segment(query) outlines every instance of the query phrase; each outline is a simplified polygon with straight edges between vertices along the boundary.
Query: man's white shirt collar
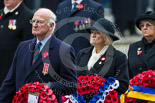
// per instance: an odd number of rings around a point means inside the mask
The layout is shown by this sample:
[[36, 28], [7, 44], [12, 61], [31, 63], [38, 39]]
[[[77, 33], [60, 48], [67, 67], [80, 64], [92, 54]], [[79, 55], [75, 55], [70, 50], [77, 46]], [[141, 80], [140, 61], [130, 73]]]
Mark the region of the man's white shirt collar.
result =
[[22, 2], [22, 0], [19, 4], [18, 2], [18, 5], [14, 8], [11, 10], [9, 10], [5, 5], [4, 10], [4, 14], [6, 14], [10, 12], [12, 12], [17, 8], [19, 7]]
[[46, 43], [50, 38], [53, 34], [51, 34], [51, 35], [47, 37], [41, 41], [38, 40], [40, 39], [37, 39], [37, 43], [36, 43], [37, 45], [40, 41], [42, 44], [40, 47], [40, 51], [41, 51]]
[[73, 6], [74, 2], [75, 2], [79, 4], [84, 0], [78, 0], [76, 1], [72, 0], [71, 4], [72, 3]]

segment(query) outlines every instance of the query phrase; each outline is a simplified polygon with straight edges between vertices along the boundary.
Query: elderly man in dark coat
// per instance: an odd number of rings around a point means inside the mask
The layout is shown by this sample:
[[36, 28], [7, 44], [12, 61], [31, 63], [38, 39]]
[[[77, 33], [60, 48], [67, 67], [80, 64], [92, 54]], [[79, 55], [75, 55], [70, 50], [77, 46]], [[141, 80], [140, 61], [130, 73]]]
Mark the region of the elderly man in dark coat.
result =
[[31, 22], [32, 24], [32, 32], [36, 37], [36, 38], [22, 42], [19, 45], [16, 51], [12, 65], [9, 72], [2, 85], [0, 89], [0, 103], [11, 103], [12, 99], [15, 94], [24, 84], [34, 82], [46, 83], [50, 82], [52, 85], [51, 87], [55, 94], [59, 103], [62, 103], [62, 95], [73, 94], [76, 90], [76, 85], [77, 79], [75, 69], [75, 54], [73, 48], [69, 45], [68, 44], [61, 41], [54, 36], [53, 31], [54, 33], [55, 23], [56, 17], [54, 13], [48, 9], [43, 8], [45, 9], [40, 9], [36, 11]]

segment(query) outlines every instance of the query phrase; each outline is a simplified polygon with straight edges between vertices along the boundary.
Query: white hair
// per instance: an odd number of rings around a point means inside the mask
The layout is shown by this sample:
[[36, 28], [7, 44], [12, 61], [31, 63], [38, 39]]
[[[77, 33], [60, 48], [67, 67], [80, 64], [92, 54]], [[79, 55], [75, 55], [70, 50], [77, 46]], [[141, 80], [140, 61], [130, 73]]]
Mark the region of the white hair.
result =
[[[56, 23], [55, 22], [56, 22], [56, 15], [51, 11], [50, 15], [49, 16], [48, 24], [47, 25], [50, 26], [51, 23], [54, 23], [54, 27], [53, 27], [53, 30], [55, 30]], [[53, 31], [54, 32], [54, 31]]]
[[47, 25], [50, 26], [53, 22], [54, 24], [53, 28], [53, 32], [54, 32], [56, 24], [56, 15], [54, 14], [55, 13], [50, 10], [51, 9], [44, 8], [40, 8], [36, 11], [43, 10], [44, 10], [48, 11], [49, 15], [48, 14], [49, 18]]

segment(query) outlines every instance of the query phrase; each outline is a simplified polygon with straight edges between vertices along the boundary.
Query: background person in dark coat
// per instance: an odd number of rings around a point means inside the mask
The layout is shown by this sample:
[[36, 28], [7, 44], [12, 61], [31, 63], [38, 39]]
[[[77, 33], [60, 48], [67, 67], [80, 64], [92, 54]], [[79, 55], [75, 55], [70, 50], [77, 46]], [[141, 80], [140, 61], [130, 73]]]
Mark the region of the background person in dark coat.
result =
[[[0, 103], [11, 103], [13, 96], [23, 85], [27, 83], [34, 82], [46, 83], [51, 82], [54, 93], [57, 97], [58, 103], [62, 103], [62, 95], [65, 95], [73, 93], [76, 91], [75, 84], [76, 86], [77, 79], [75, 69], [75, 56], [73, 48], [69, 45], [59, 40], [55, 37], [53, 33], [55, 26], [55, 22], [56, 18], [55, 14], [48, 9], [40, 9], [35, 12], [35, 13], [31, 22], [32, 24], [32, 33], [38, 37], [31, 40], [28, 40], [20, 43], [16, 51], [12, 65], [9, 72], [0, 89]], [[39, 54], [37, 58], [33, 63], [32, 65], [33, 58], [32, 60], [35, 49], [35, 47], [40, 41], [42, 45], [41, 45]], [[48, 64], [47, 71], [47, 72], [44, 71], [44, 67], [45, 63]], [[44, 52], [48, 52], [48, 53], [47, 57], [43, 56]]]
[[65, 0], [41, 0], [41, 7], [47, 8], [51, 10], [52, 10], [55, 14], [58, 7], [58, 4], [63, 1]]
[[141, 15], [136, 18], [136, 25], [142, 32], [143, 38], [141, 40], [130, 45], [128, 53], [128, 62], [129, 68], [130, 78], [132, 78], [138, 74], [150, 69], [153, 70], [155, 69], [155, 62], [154, 64], [155, 58], [155, 40], [155, 13], [153, 12], [147, 12]]
[[[77, 58], [77, 72], [78, 76], [83, 75], [98, 75], [106, 79], [109, 77], [113, 77], [117, 79], [119, 81], [120, 85], [118, 89], [116, 91], [120, 94], [124, 93], [128, 88], [129, 80], [127, 64], [127, 60], [126, 55], [121, 52], [117, 50], [111, 45], [113, 41], [115, 41], [119, 39], [114, 33], [115, 29], [114, 29], [115, 27], [111, 22], [105, 19], [100, 19], [91, 27], [90, 27], [87, 29], [86, 30], [91, 33], [90, 38], [90, 43], [94, 46], [86, 48], [80, 51], [79, 52]], [[108, 66], [105, 67], [105, 66], [109, 62]]]
[[[77, 55], [78, 51], [82, 49], [90, 46], [89, 39], [89, 34], [85, 32], [85, 30], [84, 29], [91, 25], [93, 21], [95, 21], [100, 18], [103, 18], [104, 16], [104, 10], [102, 5], [92, 0], [65, 0], [65, 1], [59, 4], [58, 9], [56, 13], [57, 13], [58, 20], [57, 22], [57, 26], [58, 32], [56, 29], [56, 35], [59, 39], [63, 40], [68, 43], [71, 44], [74, 48], [76, 52]], [[75, 7], [74, 9], [72, 4], [76, 1], [79, 5]]]
[[30, 19], [32, 19], [33, 14], [22, 2], [22, 0], [4, 0], [5, 8], [1, 9], [0, 12], [0, 38], [2, 39], [0, 42], [0, 78], [0, 86], [4, 79], [11, 65], [13, 56], [18, 45], [20, 41], [26, 40], [32, 38], [33, 38], [32, 31], [32, 27], [30, 23], [29, 22]]
[[[155, 12], [150, 12], [150, 11], [143, 14], [142, 14], [136, 18], [136, 26], [141, 30], [143, 37], [140, 41], [134, 43], [129, 46], [128, 56], [128, 60], [129, 74], [130, 79], [137, 75], [138, 74], [143, 72], [144, 71], [151, 70], [155, 70], [155, 38]], [[143, 101], [138, 101], [135, 103], [146, 103]]]

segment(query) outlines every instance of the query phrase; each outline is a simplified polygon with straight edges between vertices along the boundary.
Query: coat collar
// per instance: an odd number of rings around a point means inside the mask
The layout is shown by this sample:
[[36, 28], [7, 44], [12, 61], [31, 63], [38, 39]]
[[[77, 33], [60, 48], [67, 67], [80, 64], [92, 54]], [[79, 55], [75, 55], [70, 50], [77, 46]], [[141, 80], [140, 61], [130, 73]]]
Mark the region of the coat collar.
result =
[[[138, 53], [137, 56], [139, 56], [142, 61], [147, 65], [148, 65], [145, 55], [145, 51], [144, 53], [145, 50], [143, 41], [141, 40], [142, 41], [138, 42], [136, 53], [139, 51], [137, 50], [141, 50], [142, 52], [142, 53], [138, 55]], [[143, 38], [142, 37], [142, 39], [143, 39]]]
[[83, 61], [82, 65], [79, 66], [87, 66], [87, 64], [92, 54], [92, 51], [94, 47], [92, 46], [90, 47], [89, 47], [83, 50], [82, 54], [80, 55], [83, 55]]
[[[87, 71], [89, 75], [96, 73], [101, 69], [101, 66], [102, 68], [105, 62], [105, 60], [108, 58], [106, 56], [107, 50], [99, 59], [94, 65], [93, 68], [90, 69], [90, 71], [88, 71], [88, 67], [86, 73]], [[89, 60], [91, 56], [93, 48], [93, 47], [93, 46], [86, 49], [84, 49], [81, 55], [82, 55], [81, 61], [82, 59], [82, 65], [78, 65], [81, 67], [86, 67]], [[100, 59], [104, 57], [105, 57], [106, 59]], [[111, 45], [114, 50], [115, 52], [115, 50], [112, 45]], [[109, 53], [108, 56], [111, 56]], [[108, 47], [107, 51], [109, 49]]]
[[[70, 11], [70, 16], [72, 16], [76, 13], [82, 10], [83, 9], [76, 9], [75, 11]], [[89, 4], [87, 3], [88, 1], [89, 0], [85, 1], [87, 0], [82, 0], [83, 1], [79, 4], [81, 4], [84, 6]], [[71, 8], [72, 6], [71, 0], [69, 4], [71, 5]], [[72, 7], [71, 9], [72, 10]]]
[[[18, 6], [20, 7], [18, 7], [12, 12], [11, 13], [12, 15], [18, 16], [19, 14], [19, 12], [20, 14], [22, 10], [25, 9], [26, 5], [25, 7], [24, 3], [22, 3]], [[5, 16], [4, 11], [4, 7], [3, 9], [3, 13]], [[5, 14], [7, 15], [10, 14], [10, 13]]]

